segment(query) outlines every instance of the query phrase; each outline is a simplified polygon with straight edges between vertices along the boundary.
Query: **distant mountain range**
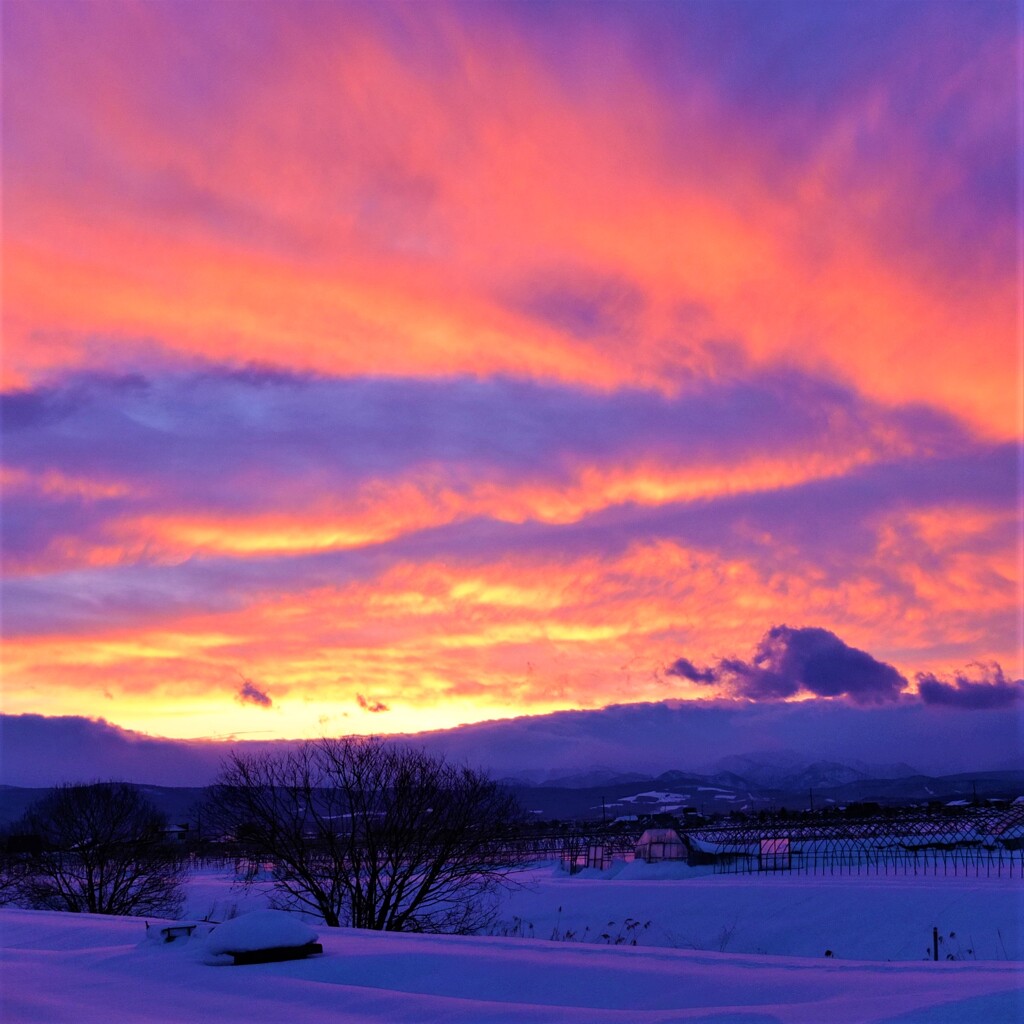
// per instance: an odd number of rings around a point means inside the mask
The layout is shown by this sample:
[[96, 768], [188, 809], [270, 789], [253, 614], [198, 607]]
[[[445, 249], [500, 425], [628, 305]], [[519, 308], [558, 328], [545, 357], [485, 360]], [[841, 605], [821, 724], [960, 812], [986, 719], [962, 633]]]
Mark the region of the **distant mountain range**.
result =
[[527, 810], [542, 819], [615, 817], [659, 813], [680, 814], [689, 807], [704, 815], [742, 811], [820, 809], [827, 806], [841, 807], [856, 802], [876, 802], [884, 806], [936, 803], [945, 804], [956, 800], [995, 799], [1011, 801], [1024, 794], [1024, 770], [993, 771], [931, 776], [909, 770], [905, 775], [897, 774], [895, 765], [883, 775], [876, 775], [862, 767], [817, 761], [784, 775], [772, 776], [767, 766], [765, 772], [749, 771], [746, 776], [725, 769], [705, 774], [674, 769], [649, 779], [632, 775], [604, 778], [594, 786], [588, 776], [563, 779], [552, 785], [530, 785], [514, 779], [506, 780]]
[[[1013, 800], [1024, 794], [1024, 770], [986, 771], [934, 776], [922, 774], [905, 764], [875, 765], [801, 760], [796, 753], [728, 756], [702, 772], [670, 770], [653, 777], [600, 769], [538, 784], [517, 776], [501, 780], [515, 792], [524, 808], [539, 820], [615, 818], [660, 813], [682, 814], [685, 807], [707, 816], [731, 811], [800, 810], [869, 801], [885, 805], [927, 804], [978, 799]], [[194, 822], [205, 791], [198, 787], [141, 786], [145, 794], [175, 823]], [[0, 786], [0, 828], [15, 822], [46, 789]]]
[[918, 769], [904, 762], [888, 764], [873, 764], [857, 760], [841, 763], [829, 760], [809, 760], [795, 751], [788, 750], [726, 756], [715, 762], [714, 769], [734, 773], [744, 779], [765, 787], [799, 790], [808, 787], [836, 786], [871, 779], [899, 779], [921, 774]]
[[[905, 763], [885, 764], [871, 764], [860, 761], [845, 763], [823, 760], [810, 760], [793, 750], [726, 756], [696, 771], [669, 771], [653, 777], [660, 781], [677, 777], [710, 779], [739, 789], [750, 788], [789, 791], [805, 791], [809, 788], [833, 787], [872, 780], [901, 779], [923, 775], [918, 769]], [[613, 784], [651, 781], [653, 775], [634, 772], [617, 772], [609, 768], [598, 768], [586, 772], [550, 779], [538, 779], [535, 773], [524, 773], [510, 777], [514, 781], [560, 788], [585, 788]]]

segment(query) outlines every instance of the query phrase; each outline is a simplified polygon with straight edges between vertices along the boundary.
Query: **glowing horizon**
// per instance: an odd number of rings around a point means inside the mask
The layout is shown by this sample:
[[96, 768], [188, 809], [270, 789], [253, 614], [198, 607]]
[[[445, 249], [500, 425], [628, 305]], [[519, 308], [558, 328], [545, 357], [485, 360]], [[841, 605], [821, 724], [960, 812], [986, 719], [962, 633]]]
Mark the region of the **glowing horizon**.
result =
[[[215, 5], [11, 0], [4, 8], [3, 132], [4, 712], [91, 716], [164, 737], [406, 732], [563, 709], [670, 699], [894, 701], [1016, 702], [1022, 690], [1020, 449], [1022, 428], [1017, 131], [1022, 34], [1014, 4], [950, 2], [838, 5], [802, 3], [422, 4]], [[807, 666], [818, 644], [849, 679], [832, 692]], [[784, 652], [758, 647], [785, 625]], [[880, 668], [857, 676], [860, 653]]]

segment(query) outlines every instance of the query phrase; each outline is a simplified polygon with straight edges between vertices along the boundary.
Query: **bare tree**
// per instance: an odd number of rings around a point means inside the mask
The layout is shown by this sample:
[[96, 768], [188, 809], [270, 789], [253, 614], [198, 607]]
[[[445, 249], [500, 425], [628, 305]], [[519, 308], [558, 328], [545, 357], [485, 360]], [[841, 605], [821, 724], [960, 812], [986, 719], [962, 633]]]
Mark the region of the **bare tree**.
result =
[[575, 875], [581, 870], [579, 860], [588, 851], [588, 837], [577, 824], [571, 824], [565, 828], [562, 837], [562, 843], [561, 858], [563, 865], [568, 865], [569, 875]]
[[67, 784], [55, 788], [29, 808], [17, 830], [33, 839], [34, 848], [22, 861], [23, 874], [17, 880], [18, 899], [32, 908], [119, 915], [159, 914], [169, 916], [180, 914], [183, 902], [182, 882], [186, 868], [181, 852], [166, 839], [166, 820], [134, 786], [119, 781], [90, 784]]
[[280, 905], [313, 909], [332, 927], [344, 923], [377, 930], [468, 932], [484, 927], [495, 910], [495, 893], [518, 864], [507, 839], [522, 817], [515, 799], [485, 775], [408, 748], [366, 739], [310, 741], [285, 756], [231, 754], [211, 795], [209, 814], [225, 829], [247, 844], [253, 860], [273, 862], [273, 884]]
[[0, 837], [0, 906], [15, 901], [19, 896], [24, 876], [26, 872], [25, 859], [18, 854], [16, 840], [7, 829]]
[[347, 808], [339, 791], [331, 783], [313, 746], [305, 743], [293, 751], [279, 756], [268, 754], [244, 755], [232, 753], [224, 764], [217, 784], [211, 788], [204, 814], [208, 827], [239, 843], [250, 861], [250, 878], [254, 878], [262, 862], [270, 857], [274, 864], [274, 887], [281, 903], [320, 914], [328, 926], [339, 926], [346, 907], [346, 891], [341, 880], [347, 872], [345, 831]]

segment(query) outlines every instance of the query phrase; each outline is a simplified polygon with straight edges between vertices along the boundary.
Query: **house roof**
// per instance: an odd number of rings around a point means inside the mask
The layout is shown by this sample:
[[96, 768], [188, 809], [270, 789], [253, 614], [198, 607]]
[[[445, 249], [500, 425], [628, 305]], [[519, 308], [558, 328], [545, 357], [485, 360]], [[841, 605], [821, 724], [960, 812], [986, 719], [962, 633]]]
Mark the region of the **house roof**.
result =
[[648, 829], [644, 831], [639, 840], [637, 845], [646, 845], [652, 843], [673, 843], [682, 844], [682, 840], [674, 829], [666, 828], [660, 828], [656, 829]]

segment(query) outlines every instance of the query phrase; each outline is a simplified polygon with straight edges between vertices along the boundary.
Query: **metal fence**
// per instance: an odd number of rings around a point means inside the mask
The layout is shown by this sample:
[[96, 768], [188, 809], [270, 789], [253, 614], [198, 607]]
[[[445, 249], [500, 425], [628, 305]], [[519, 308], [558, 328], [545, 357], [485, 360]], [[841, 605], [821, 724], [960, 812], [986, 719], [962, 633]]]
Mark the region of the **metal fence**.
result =
[[900, 875], [997, 877], [1024, 878], [1024, 807], [1016, 806], [1003, 810], [980, 808], [953, 815], [946, 813], [904, 815], [845, 820], [784, 821], [779, 819], [686, 829], [685, 835], [692, 861], [711, 864], [715, 873], [789, 872], [816, 875]]

